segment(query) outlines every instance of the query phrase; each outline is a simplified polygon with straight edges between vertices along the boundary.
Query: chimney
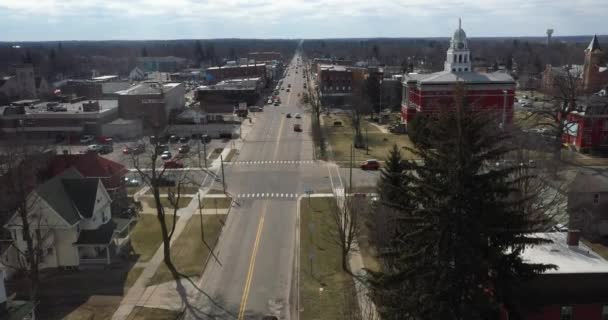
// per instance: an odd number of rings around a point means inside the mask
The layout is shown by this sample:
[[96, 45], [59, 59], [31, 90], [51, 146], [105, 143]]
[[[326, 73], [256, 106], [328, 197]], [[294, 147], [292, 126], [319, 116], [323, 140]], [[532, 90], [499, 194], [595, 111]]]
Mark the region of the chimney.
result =
[[5, 282], [4, 270], [0, 270], [0, 316], [5, 315], [8, 313], [7, 297], [6, 292], [5, 285], [4, 280]]
[[567, 239], [567, 244], [570, 246], [574, 246], [578, 247], [579, 243], [580, 235], [580, 231], [575, 229], [571, 230], [568, 230]]

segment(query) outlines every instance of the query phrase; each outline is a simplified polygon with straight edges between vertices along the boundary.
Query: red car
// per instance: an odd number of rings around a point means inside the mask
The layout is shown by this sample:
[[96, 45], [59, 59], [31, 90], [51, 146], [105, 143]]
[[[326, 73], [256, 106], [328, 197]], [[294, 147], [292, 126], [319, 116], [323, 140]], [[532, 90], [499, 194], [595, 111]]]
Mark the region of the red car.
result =
[[173, 160], [169, 160], [169, 161], [164, 162], [164, 168], [171, 169], [175, 169], [182, 168], [184, 167], [183, 163], [182, 163], [178, 161]]
[[368, 160], [367, 160], [362, 163], [361, 162], [360, 168], [363, 170], [378, 170], [380, 167], [380, 165], [378, 161], [374, 159], [370, 159]]
[[127, 155], [132, 153], [133, 151], [133, 149], [129, 147], [126, 147], [126, 145], [123, 149], [123, 154], [127, 154]]

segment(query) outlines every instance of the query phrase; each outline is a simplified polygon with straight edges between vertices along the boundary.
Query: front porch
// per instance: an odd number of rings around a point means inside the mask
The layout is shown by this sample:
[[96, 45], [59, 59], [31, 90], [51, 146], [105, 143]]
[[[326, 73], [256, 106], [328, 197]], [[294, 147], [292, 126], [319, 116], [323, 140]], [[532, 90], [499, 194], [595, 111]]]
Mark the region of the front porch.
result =
[[81, 231], [77, 240], [74, 244], [78, 251], [79, 260], [79, 264], [111, 264], [111, 246], [116, 228], [116, 224], [112, 219], [110, 221], [94, 230], [83, 230]]

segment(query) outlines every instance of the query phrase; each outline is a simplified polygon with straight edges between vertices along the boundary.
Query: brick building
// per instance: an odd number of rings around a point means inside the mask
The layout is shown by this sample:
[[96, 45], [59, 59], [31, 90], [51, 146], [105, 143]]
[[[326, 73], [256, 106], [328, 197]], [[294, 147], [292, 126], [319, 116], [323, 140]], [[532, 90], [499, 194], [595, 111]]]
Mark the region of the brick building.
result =
[[493, 73], [480, 73], [473, 71], [471, 57], [466, 34], [460, 25], [451, 39], [444, 66], [444, 71], [427, 74], [406, 74], [403, 78], [403, 96], [401, 115], [403, 123], [407, 125], [413, 119], [416, 114], [424, 114], [429, 115], [454, 106], [454, 90], [459, 85], [464, 85], [465, 91], [465, 98], [474, 110], [495, 111], [501, 122], [503, 117], [507, 124], [512, 121], [514, 98], [516, 84], [512, 77], [506, 73], [497, 72]]
[[239, 103], [245, 103], [249, 106], [254, 105], [260, 101], [262, 89], [264, 85], [261, 78], [246, 78], [240, 79], [225, 80], [214, 85], [201, 86], [196, 89], [196, 98], [199, 103], [202, 110], [206, 113], [232, 113]]
[[252, 52], [248, 53], [248, 60], [252, 60], [256, 62], [263, 62], [278, 61], [282, 61], [282, 56], [280, 52]]
[[129, 120], [141, 120], [143, 124], [143, 130], [146, 132], [152, 132], [164, 129], [169, 122], [171, 115], [184, 108], [185, 104], [185, 88], [183, 83], [166, 83], [146, 82], [122, 91], [117, 92], [118, 96], [118, 104], [119, 114], [121, 118]]
[[248, 78], [261, 78], [265, 84], [268, 77], [267, 65], [263, 63], [254, 63], [256, 64], [234, 65], [229, 65], [206, 68], [206, 78], [209, 83], [214, 84], [224, 80]]
[[562, 138], [562, 141], [573, 146], [579, 151], [585, 152], [593, 150], [604, 150], [608, 149], [608, 97], [596, 95], [579, 97], [576, 103], [577, 110], [571, 112], [567, 117], [568, 124], [566, 127], [566, 131]]

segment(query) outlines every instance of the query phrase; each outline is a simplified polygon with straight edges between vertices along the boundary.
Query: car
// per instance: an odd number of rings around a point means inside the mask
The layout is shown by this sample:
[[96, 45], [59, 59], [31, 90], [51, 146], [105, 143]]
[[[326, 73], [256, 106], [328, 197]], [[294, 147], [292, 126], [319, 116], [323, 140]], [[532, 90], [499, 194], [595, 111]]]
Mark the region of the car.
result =
[[176, 184], [175, 180], [165, 177], [161, 177], [157, 178], [157, 185], [162, 187], [167, 186], [171, 187], [176, 185]]
[[182, 164], [181, 162], [174, 160], [170, 160], [165, 162], [164, 163], [164, 168], [173, 169], [184, 168], [183, 162]]
[[188, 145], [183, 145], [179, 147], [178, 151], [180, 154], [184, 154], [189, 152], [190, 150], [190, 146]]
[[333, 124], [334, 127], [342, 127], [343, 125], [344, 124], [340, 121], [334, 121]]
[[375, 159], [369, 159], [360, 164], [360, 168], [363, 170], [377, 170], [381, 167], [380, 166], [379, 162]]
[[167, 151], [169, 151], [169, 146], [165, 144], [161, 144], [156, 147], [157, 148], [157, 152], [161, 153], [161, 154]]
[[275, 102], [274, 105], [274, 106], [278, 106], [281, 104], [279, 102]]
[[268, 99], [267, 104], [272, 104], [272, 99]]
[[140, 181], [139, 180], [135, 178], [131, 178], [125, 177], [124, 179], [126, 187], [127, 186], [138, 186], [140, 185]]
[[172, 158], [172, 155], [170, 151], [164, 151], [161, 155], [161, 159], [164, 160], [168, 160]]
[[296, 119], [301, 119], [301, 115], [298, 113], [296, 113], [295, 116]]
[[291, 113], [287, 113], [286, 118], [292, 118], [292, 117]]
[[100, 154], [108, 154], [113, 152], [113, 146], [110, 144], [103, 144], [102, 146], [101, 144], [101, 149], [99, 151]]
[[302, 129], [300, 124], [294, 124], [293, 128], [294, 132], [302, 132]]
[[135, 154], [140, 154], [144, 152], [145, 152], [145, 145], [143, 144], [139, 144], [134, 148], [133, 147], [132, 152]]
[[102, 146], [98, 144], [94, 144], [87, 146], [87, 151], [90, 152], [99, 152], [102, 148]]
[[173, 143], [178, 142], [180, 138], [179, 137], [175, 135], [171, 135], [169, 138], [169, 142]]
[[179, 143], [183, 143], [181, 144], [188, 143], [190, 139], [190, 138], [186, 136], [183, 137], [182, 136], [179, 140]]
[[203, 144], [207, 144], [207, 143], [211, 142], [211, 137], [209, 135], [205, 134], [201, 135], [201, 141]]
[[288, 84], [288, 88], [291, 88], [291, 84]]
[[282, 87], [281, 90], [285, 90], [286, 89]]
[[83, 135], [80, 139], [80, 143], [84, 144], [88, 144], [94, 141], [94, 136], [90, 135]]
[[122, 151], [124, 155], [125, 154], [127, 155], [132, 153], [133, 151], [133, 149], [131, 147], [125, 146]]

